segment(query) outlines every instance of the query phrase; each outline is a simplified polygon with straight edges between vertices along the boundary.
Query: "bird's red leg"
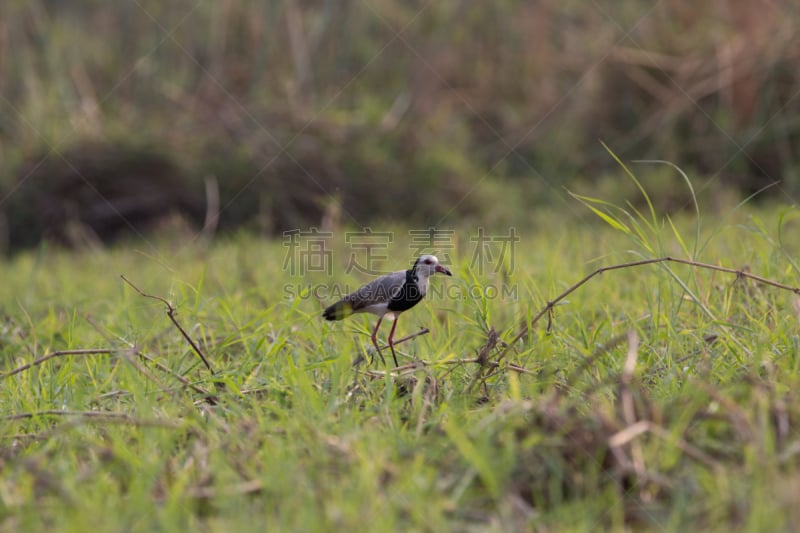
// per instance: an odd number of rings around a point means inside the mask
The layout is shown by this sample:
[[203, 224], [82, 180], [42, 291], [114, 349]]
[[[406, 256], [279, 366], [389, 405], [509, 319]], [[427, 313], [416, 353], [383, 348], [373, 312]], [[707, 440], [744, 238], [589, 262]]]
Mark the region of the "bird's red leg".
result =
[[371, 336], [372, 342], [378, 353], [381, 358], [384, 365], [386, 364], [377, 340], [377, 334], [381, 323], [384, 316], [379, 316], [378, 320]]
[[388, 339], [388, 343], [392, 353], [396, 367], [399, 366], [395, 353], [393, 339], [394, 334], [397, 323], [399, 319], [399, 316], [395, 316], [395, 317]]

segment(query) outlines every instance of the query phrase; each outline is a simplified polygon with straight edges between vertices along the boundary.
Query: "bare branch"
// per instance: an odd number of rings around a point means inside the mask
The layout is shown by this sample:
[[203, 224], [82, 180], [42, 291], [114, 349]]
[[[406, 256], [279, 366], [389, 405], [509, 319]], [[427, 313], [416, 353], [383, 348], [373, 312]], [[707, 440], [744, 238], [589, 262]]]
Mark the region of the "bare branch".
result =
[[55, 410], [43, 410], [43, 411], [19, 413], [0, 417], [0, 420], [9, 421], [16, 420], [29, 419], [39, 417], [74, 417], [86, 419], [93, 419], [122, 422], [135, 425], [142, 425], [178, 428], [178, 424], [168, 420], [150, 419], [141, 419], [133, 416], [127, 413], [107, 411], [77, 411]]
[[502, 359], [513, 346], [526, 335], [539, 321], [543, 316], [548, 315], [548, 331], [551, 326], [553, 308], [561, 301], [596, 276], [605, 272], [641, 266], [671, 262], [735, 275], [737, 279], [744, 278], [766, 285], [789, 291], [800, 296], [800, 288], [787, 285], [753, 274], [744, 270], [740, 270], [684, 259], [667, 256], [661, 258], [647, 259], [608, 266], [597, 269], [574, 284], [545, 305], [534, 317], [529, 324], [525, 325], [522, 329], [505, 348], [498, 357], [498, 361]]
[[184, 377], [142, 352], [137, 350], [136, 355], [142, 359], [152, 364], [162, 371], [173, 377], [197, 393], [208, 396], [210, 400], [214, 397], [208, 391], [194, 384]]
[[217, 488], [212, 486], [198, 487], [189, 490], [188, 495], [191, 497], [201, 499], [213, 499], [223, 496], [227, 496], [251, 494], [261, 492], [264, 486], [262, 480], [257, 479], [255, 480], [246, 481], [236, 484]]
[[145, 293], [130, 281], [123, 275], [119, 276], [139, 294], [144, 297], [154, 299], [160, 301], [167, 307], [167, 315], [173, 323], [190, 345], [194, 351], [200, 358], [211, 373], [216, 374], [203, 352], [178, 321], [175, 316], [177, 309], [167, 300], [162, 297]]
[[[419, 331], [415, 332], [393, 342], [393, 344], [396, 345], [407, 341], [422, 335], [428, 334], [431, 331], [427, 328], [421, 328]], [[360, 353], [356, 359], [352, 362], [351, 366], [355, 367], [359, 365], [366, 360], [365, 356]], [[388, 347], [388, 344], [381, 346], [381, 350], [382, 350]]]
[[7, 373], [0, 375], [0, 379], [4, 379], [20, 373], [33, 367], [41, 364], [51, 359], [58, 357], [72, 355], [78, 355], [82, 356], [87, 355], [106, 355], [114, 353], [114, 350], [108, 349], [76, 349], [74, 350], [63, 350], [50, 353], [39, 358], [31, 362], [21, 366]]
[[151, 295], [144, 292], [140, 289], [123, 275], [120, 275], [121, 279], [124, 281], [138, 293], [142, 296], [148, 298], [155, 299], [165, 304], [165, 305], [171, 313], [175, 311], [174, 306], [167, 300], [162, 297], [155, 295]]
[[[428, 334], [431, 331], [427, 328], [423, 328], [418, 331], [414, 333], [410, 334], [395, 341], [393, 344], [396, 345], [412, 339], [422, 335]], [[388, 344], [381, 347], [381, 349], [387, 348]]]

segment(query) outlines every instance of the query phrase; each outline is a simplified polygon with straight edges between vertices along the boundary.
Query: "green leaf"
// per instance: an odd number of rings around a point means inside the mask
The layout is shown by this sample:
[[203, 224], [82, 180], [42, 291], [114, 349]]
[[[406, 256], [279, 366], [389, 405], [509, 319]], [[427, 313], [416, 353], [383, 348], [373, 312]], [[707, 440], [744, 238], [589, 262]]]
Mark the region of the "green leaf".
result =
[[599, 217], [612, 227], [629, 235], [631, 234], [631, 230], [625, 225], [623, 223], [604, 212], [591, 205], [593, 203], [608, 205], [607, 202], [597, 199], [576, 194], [568, 191], [568, 193], [582, 203]]

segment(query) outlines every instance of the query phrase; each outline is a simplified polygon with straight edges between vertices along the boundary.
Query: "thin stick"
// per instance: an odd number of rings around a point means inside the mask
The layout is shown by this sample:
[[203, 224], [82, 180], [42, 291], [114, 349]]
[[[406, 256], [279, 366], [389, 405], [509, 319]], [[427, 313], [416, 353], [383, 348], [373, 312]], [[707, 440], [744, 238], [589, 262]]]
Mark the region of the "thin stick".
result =
[[166, 427], [176, 427], [174, 423], [168, 421], [152, 420], [145, 420], [139, 419], [127, 413], [118, 412], [86, 411], [42, 410], [44, 411], [18, 413], [1, 417], [0, 420], [5, 420], [9, 421], [16, 420], [28, 419], [45, 416], [54, 416], [58, 417], [67, 416], [96, 419], [101, 419], [117, 421], [123, 421], [129, 423], [145, 425], [162, 425]]
[[163, 372], [165, 372], [196, 392], [203, 395], [210, 396], [210, 392], [194, 384], [184, 377], [142, 352], [137, 350], [136, 355], [147, 362], [151, 363]]
[[[7, 378], [39, 365], [53, 358], [70, 355], [98, 355], [113, 354], [115, 350], [107, 349], [77, 349], [75, 350], [63, 350], [50, 353], [0, 376], [0, 379]], [[204, 389], [192, 383], [188, 380], [140, 351], [135, 351], [136, 355], [142, 359], [154, 365], [160, 370], [170, 375], [191, 389], [198, 393], [208, 396], [210, 393]]]
[[[170, 375], [181, 382], [186, 386], [193, 389], [194, 391], [207, 396], [207, 401], [213, 404], [216, 400], [215, 396], [211, 396], [209, 392], [195, 385], [185, 378], [157, 361], [151, 358], [139, 349], [133, 344], [128, 342], [123, 339], [119, 339], [128, 344], [130, 349], [134, 351], [139, 358], [151, 363], [160, 370]], [[111, 342], [113, 335], [94, 322], [90, 316], [86, 316], [86, 321]]]
[[[471, 358], [469, 359], [456, 359], [437, 362], [436, 365], [456, 365], [477, 364], [481, 364], [481, 360], [477, 358]], [[523, 374], [530, 374], [535, 375], [535, 372], [522, 366], [510, 363], [506, 363], [505, 368]], [[489, 361], [481, 365], [493, 369], [500, 367], [500, 362], [494, 361]]]
[[789, 291], [800, 296], [800, 288], [790, 286], [744, 271], [690, 260], [668, 257], [641, 260], [599, 268], [586, 276], [563, 292], [554, 299], [550, 301], [535, 315], [530, 324], [526, 324], [518, 334], [505, 348], [498, 357], [498, 361], [504, 357], [508, 351], [532, 329], [544, 315], [550, 316], [556, 304], [575, 291], [594, 277], [605, 272], [633, 267], [670, 262], [736, 275], [737, 279], [742, 278], [747, 278], [762, 284]]
[[511, 363], [507, 363], [505, 367], [511, 370], [520, 374], [527, 374], [536, 375], [536, 372], [525, 368], [519, 365], [516, 365]]
[[[423, 328], [418, 331], [396, 340], [393, 344], [396, 345], [412, 339], [430, 332], [429, 328]], [[355, 367], [357, 366], [367, 359], [360, 353], [350, 366]], [[389, 344], [384, 344], [386, 345], [381, 346], [381, 350], [387, 348]], [[380, 350], [378, 353], [380, 354]]]
[[146, 293], [141, 290], [123, 275], [120, 277], [137, 292], [144, 297], [154, 299], [163, 303], [167, 308], [167, 315], [176, 327], [191, 346], [194, 351], [201, 359], [209, 371], [213, 374], [215, 373], [207, 358], [199, 347], [189, 335], [175, 317], [176, 309], [171, 303], [162, 297], [155, 295], [151, 295]]
[[[83, 416], [84, 412], [67, 412], [54, 410], [37, 413], [23, 413], [16, 415], [16, 419], [32, 418], [39, 415], [52, 416], [57, 412], [75, 416], [75, 417], [39, 433], [23, 434], [1, 437], [5, 440], [24, 439], [43, 441], [48, 440], [59, 434], [63, 434], [73, 428], [81, 426], [89, 420], [99, 421], [99, 415], [93, 416]], [[183, 424], [171, 420], [155, 418], [144, 419], [131, 416], [117, 416], [125, 413], [105, 412], [107, 413], [97, 412], [101, 414], [109, 414], [113, 416], [103, 418], [102, 422], [109, 424], [131, 425], [138, 427], [152, 427], [174, 429], [182, 428]]]
[[454, 359], [439, 361], [435, 364], [440, 365], [457, 365], [474, 364], [480, 362], [478, 358], [470, 358], [466, 359], [462, 358], [463, 359]]
[[[395, 346], [403, 342], [410, 341], [410, 340], [430, 332], [432, 331], [427, 328], [423, 328], [418, 331], [409, 335], [407, 335], [401, 339], [394, 341]], [[360, 352], [351, 366], [355, 367], [359, 365], [367, 359]], [[381, 348], [381, 350], [388, 347], [388, 344], [384, 344]], [[394, 368], [396, 369], [404, 367], [399, 366]], [[378, 350], [378, 354], [381, 354], [380, 350]], [[383, 358], [383, 355], [380, 356]]]
[[[412, 339], [425, 334], [427, 334], [431, 331], [427, 328], [423, 328], [418, 331], [414, 333], [410, 334], [395, 341], [393, 344], [396, 345], [401, 343]], [[381, 346], [381, 349], [388, 347], [388, 344]]]
[[70, 355], [109, 355], [115, 352], [114, 350], [108, 349], [77, 349], [73, 350], [61, 350], [47, 354], [31, 362], [21, 366], [7, 373], [0, 375], [0, 379], [4, 379], [12, 376], [39, 365], [51, 359], [58, 357]]
[[255, 480], [245, 481], [240, 483], [219, 488], [212, 486], [200, 487], [196, 487], [187, 491], [190, 497], [201, 499], [213, 499], [222, 496], [244, 495], [263, 491], [264, 485], [263, 480], [257, 479]]

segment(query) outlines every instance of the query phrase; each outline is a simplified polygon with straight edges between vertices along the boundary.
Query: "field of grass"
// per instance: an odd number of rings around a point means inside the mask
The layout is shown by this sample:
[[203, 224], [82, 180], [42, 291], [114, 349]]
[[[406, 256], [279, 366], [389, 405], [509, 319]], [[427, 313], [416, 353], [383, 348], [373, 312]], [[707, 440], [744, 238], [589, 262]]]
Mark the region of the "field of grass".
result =
[[[370, 279], [356, 272], [345, 273], [351, 250], [338, 231], [329, 244], [331, 273], [291, 271], [285, 243], [241, 236], [209, 245], [177, 238], [77, 254], [42, 248], [0, 264], [3, 282], [0, 288], [0, 530], [120, 531], [189, 530], [212, 531], [317, 530], [546, 531], [616, 529], [793, 530], [800, 522], [796, 496], [800, 490], [800, 374], [800, 307], [797, 294], [741, 276], [669, 262], [602, 273], [563, 299], [524, 336], [519, 331], [551, 300], [599, 267], [667, 255], [730, 268], [800, 287], [797, 210], [774, 205], [681, 216], [673, 222], [647, 212], [627, 218], [614, 208], [591, 204], [616, 219], [563, 223], [557, 213], [542, 213], [535, 227], [515, 229], [521, 240], [510, 250], [475, 257], [474, 228], [457, 229], [447, 251], [454, 278], [435, 277], [430, 298], [401, 317], [398, 337], [428, 326], [430, 332], [399, 345], [401, 369], [387, 374], [379, 358], [353, 368], [352, 362], [368, 352], [371, 316], [329, 324], [319, 314], [336, 289]], [[409, 264], [414, 254], [404, 227], [386, 250], [380, 268]], [[174, 317], [214, 368], [213, 376], [166, 313], [165, 302], [139, 295], [120, 275], [148, 294], [164, 298], [177, 309]], [[19, 368], [53, 352], [58, 355], [28, 368]], [[69, 353], [85, 349], [107, 350], [101, 354]]]

